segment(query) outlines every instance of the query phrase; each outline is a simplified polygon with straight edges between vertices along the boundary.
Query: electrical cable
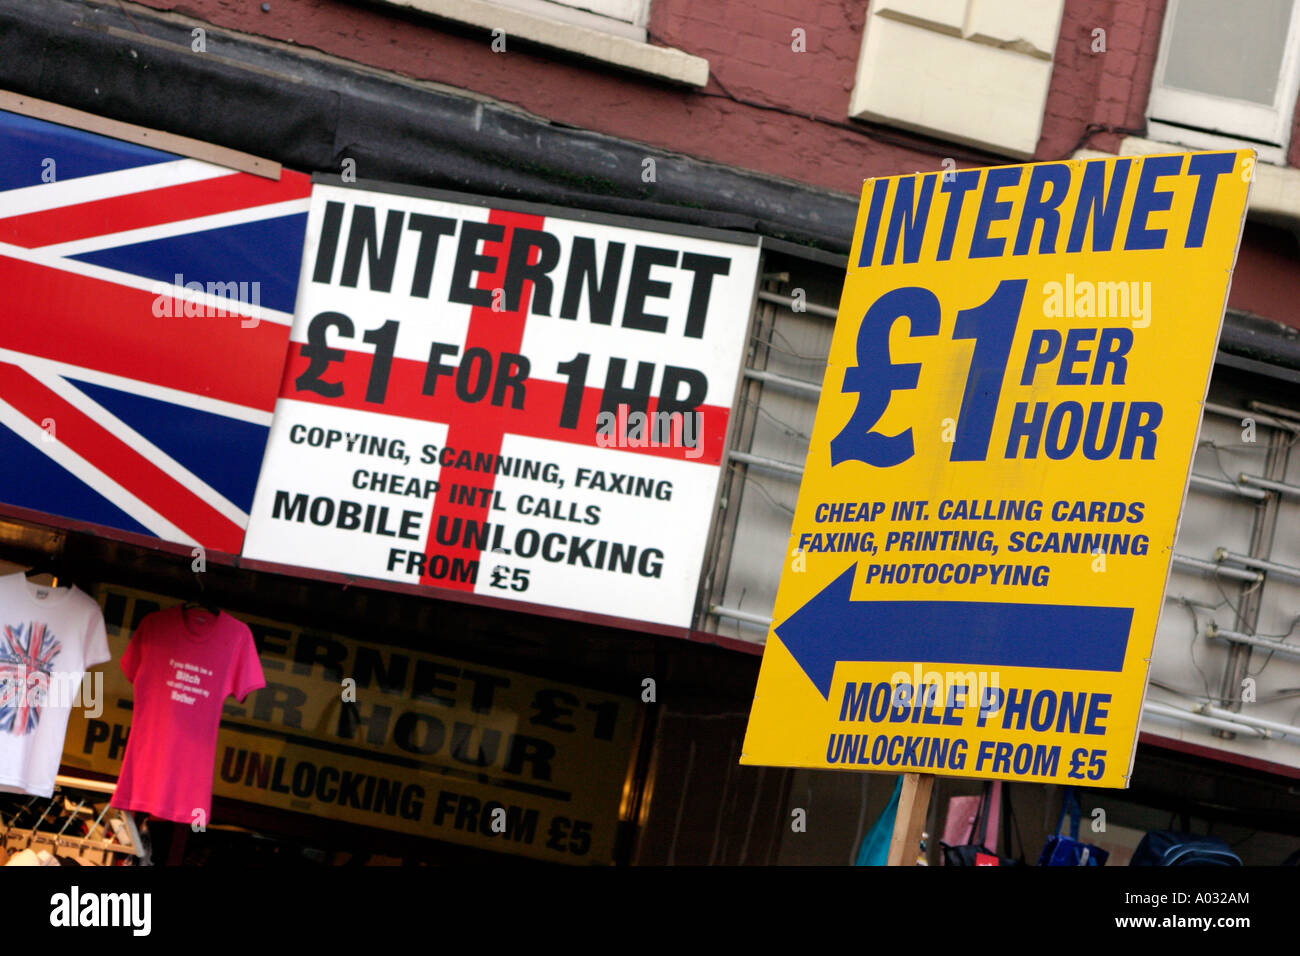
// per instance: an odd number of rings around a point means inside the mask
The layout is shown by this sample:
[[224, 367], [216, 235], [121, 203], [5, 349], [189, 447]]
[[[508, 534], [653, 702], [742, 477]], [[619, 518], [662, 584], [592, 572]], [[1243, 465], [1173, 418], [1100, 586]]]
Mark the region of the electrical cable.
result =
[[752, 336], [752, 341], [756, 342], [764, 347], [793, 357], [804, 361], [815, 362], [823, 366], [828, 363], [825, 357], [813, 355], [806, 355], [793, 350], [793, 346], [785, 335], [773, 327], [771, 331], [773, 336], [779, 337], [789, 347], [784, 349], [760, 338], [759, 336]]
[[[793, 508], [785, 506], [775, 499], [767, 490], [761, 482], [749, 475], [747, 469], [742, 479], [747, 483], [753, 483], [772, 505], [793, 517], [794, 513]], [[738, 463], [733, 463], [732, 468], [740, 467]]]
[[1192, 639], [1189, 645], [1189, 655], [1194, 667], [1202, 678], [1206, 699], [1219, 699], [1210, 694], [1210, 682], [1208, 676], [1196, 658], [1195, 649], [1197, 639], [1201, 637], [1201, 630], [1199, 624], [1199, 619], [1194, 609], [1181, 598], [1180, 601], [1191, 616], [1193, 631]]
[[747, 405], [752, 407], [760, 414], [765, 416], [784, 430], [786, 437], [797, 438], [804, 441], [810, 441], [810, 436], [792, 424], [776, 416], [765, 408], [757, 401], [742, 396], [742, 401]]

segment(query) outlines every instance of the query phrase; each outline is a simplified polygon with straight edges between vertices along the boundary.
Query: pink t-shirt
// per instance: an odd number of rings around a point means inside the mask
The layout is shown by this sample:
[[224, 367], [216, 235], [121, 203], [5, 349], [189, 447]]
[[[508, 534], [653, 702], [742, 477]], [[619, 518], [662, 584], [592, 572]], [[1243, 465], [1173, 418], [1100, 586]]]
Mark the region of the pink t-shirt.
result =
[[133, 716], [124, 761], [111, 805], [182, 823], [207, 823], [210, 813], [216, 745], [223, 702], [228, 695], [242, 701], [250, 692], [266, 685], [251, 631], [245, 624], [223, 611], [216, 617], [202, 609], [173, 607], [151, 613], [140, 622], [120, 662], [124, 673], [134, 686]]

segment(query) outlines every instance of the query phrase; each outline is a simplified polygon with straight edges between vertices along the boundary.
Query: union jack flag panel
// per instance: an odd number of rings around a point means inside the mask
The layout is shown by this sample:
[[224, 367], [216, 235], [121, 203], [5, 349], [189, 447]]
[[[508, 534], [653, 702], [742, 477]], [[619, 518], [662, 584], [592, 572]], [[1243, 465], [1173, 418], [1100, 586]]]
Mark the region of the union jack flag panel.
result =
[[308, 176], [285, 171], [277, 181], [0, 110], [0, 502], [208, 549], [239, 553], [272, 416], [292, 323], [311, 184]]

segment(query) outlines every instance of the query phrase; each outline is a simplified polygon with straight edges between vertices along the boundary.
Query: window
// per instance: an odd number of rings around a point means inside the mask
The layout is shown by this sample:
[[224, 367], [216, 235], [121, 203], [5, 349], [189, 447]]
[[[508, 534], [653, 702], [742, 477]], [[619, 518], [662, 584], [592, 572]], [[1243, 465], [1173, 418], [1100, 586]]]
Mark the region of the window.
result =
[[1257, 145], [1262, 159], [1283, 163], [1296, 101], [1298, 46], [1295, 0], [1252, 0], [1245, 6], [1224, 5], [1220, 0], [1169, 0], [1148, 110], [1152, 138], [1198, 147], [1220, 147], [1235, 139]]
[[871, 0], [849, 112], [852, 117], [899, 126], [1017, 158], [1031, 158], [1039, 139], [1065, 0]]
[[569, 23], [628, 37], [645, 42], [650, 0], [495, 0], [499, 4]]
[[647, 43], [647, 25], [651, 0], [378, 0], [395, 6], [407, 7], [435, 17], [492, 31], [493, 40], [512, 38], [566, 52], [593, 61], [685, 86], [704, 87], [709, 81], [709, 61], [681, 50]]

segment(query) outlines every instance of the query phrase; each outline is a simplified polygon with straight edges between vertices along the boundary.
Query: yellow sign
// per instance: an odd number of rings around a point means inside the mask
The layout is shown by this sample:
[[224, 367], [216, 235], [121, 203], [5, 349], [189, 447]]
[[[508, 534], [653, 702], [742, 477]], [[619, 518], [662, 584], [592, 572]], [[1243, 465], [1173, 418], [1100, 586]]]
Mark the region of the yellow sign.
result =
[[1128, 782], [1152, 646], [1255, 162], [1253, 151], [1240, 151], [1057, 162], [877, 179], [865, 182], [846, 279], [741, 764], [888, 771], [1124, 787]]
[[[215, 760], [214, 795], [557, 862], [606, 864], [612, 861], [621, 797], [632, 757], [638, 702], [584, 688], [390, 646], [364, 642], [240, 613], [254, 634], [267, 684], [241, 704], [229, 699], [224, 707]], [[113, 661], [103, 667], [102, 714], [73, 708], [62, 761], [68, 766], [117, 775], [120, 769], [131, 724], [132, 687], [118, 666], [134, 626], [150, 611], [180, 603], [176, 599], [103, 584], [95, 591], [105, 613]]]

